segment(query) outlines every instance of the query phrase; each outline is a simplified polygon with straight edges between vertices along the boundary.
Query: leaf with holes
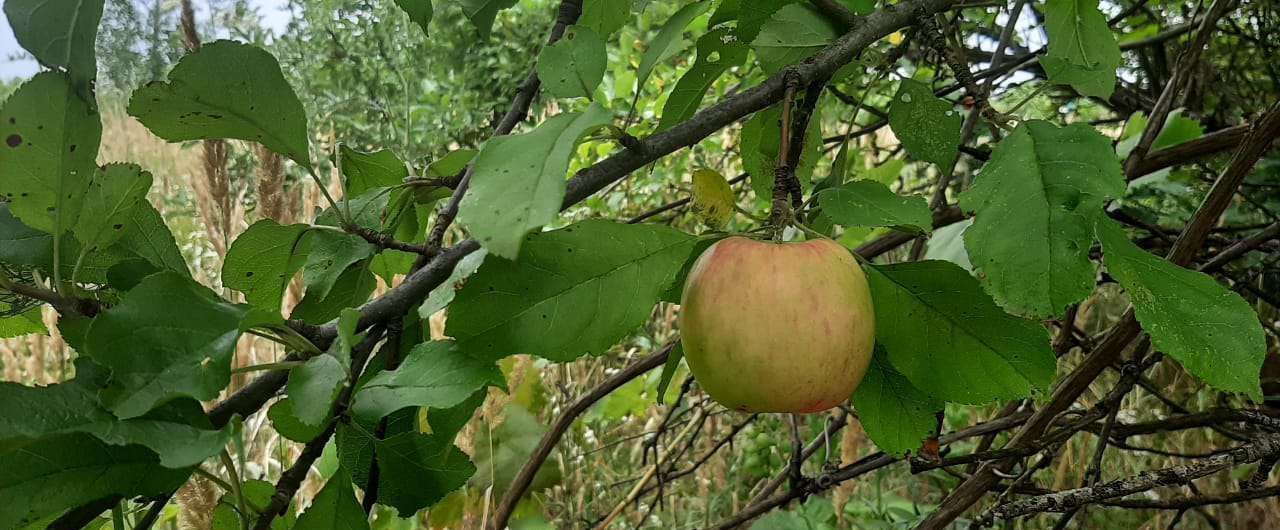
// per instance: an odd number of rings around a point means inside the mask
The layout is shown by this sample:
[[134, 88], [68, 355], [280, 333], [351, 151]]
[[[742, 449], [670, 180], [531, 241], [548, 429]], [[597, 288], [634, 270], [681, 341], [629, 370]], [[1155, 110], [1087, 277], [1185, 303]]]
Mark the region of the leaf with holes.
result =
[[960, 207], [976, 214], [974, 222], [964, 233], [965, 245], [973, 265], [984, 279], [987, 290], [1003, 308], [1018, 315], [1041, 318], [1061, 315], [1066, 307], [1083, 299], [1093, 291], [1096, 269], [1088, 254], [1094, 238], [1092, 220], [1107, 200], [1120, 197], [1125, 192], [1125, 181], [1109, 140], [1085, 123], [1060, 127], [1044, 121], [1033, 120], [1022, 123], [1000, 143], [970, 189], [959, 195]]
[[[60, 235], [73, 227], [79, 215], [85, 193], [97, 168], [96, 159], [101, 133], [101, 122], [96, 110], [76, 94], [64, 73], [43, 72], [24, 83], [6, 100], [0, 111], [0, 193], [8, 203], [10, 211], [27, 226], [51, 234]], [[71, 256], [62, 259], [75, 259]]]
[[867, 273], [876, 312], [876, 340], [888, 354], [888, 359], [916, 388], [925, 389], [944, 400], [975, 405], [995, 400], [1027, 397], [1034, 391], [1046, 391], [1054, 375], [1056, 360], [1050, 345], [1047, 331], [1037, 322], [1020, 319], [1004, 313], [982, 290], [977, 281], [965, 271], [952, 263], [939, 261], [922, 261], [882, 266], [868, 266]]
[[951, 103], [936, 97], [928, 85], [911, 79], [903, 79], [889, 109], [889, 125], [906, 150], [915, 158], [936, 164], [941, 172], [950, 170], [958, 155], [963, 119], [952, 107]]
[[122, 418], [139, 417], [164, 402], [180, 397], [208, 400], [216, 398], [230, 381], [230, 360], [240, 333], [240, 324], [247, 311], [246, 307], [225, 302], [208, 289], [177, 273], [163, 272], [148, 277], [122, 297], [119, 303], [99, 315], [88, 330], [87, 355], [112, 371], [112, 387], [103, 392], [103, 400], [116, 415]]
[[171, 142], [205, 139], [230, 138], [256, 142], [310, 170], [306, 114], [293, 89], [284, 78], [278, 62], [270, 53], [256, 46], [230, 41], [215, 41], [183, 57], [169, 73], [167, 82], [153, 81], [134, 91], [126, 109], [156, 135]]
[[684, 73], [669, 94], [663, 108], [657, 131], [665, 130], [692, 117], [697, 111], [707, 91], [724, 72], [734, 67], [741, 66], [747, 57], [748, 47], [737, 40], [729, 29], [719, 29], [708, 33], [699, 38], [696, 45], [697, 56], [692, 67]]
[[228, 251], [222, 269], [223, 285], [244, 293], [246, 301], [254, 307], [269, 311], [279, 312], [285, 288], [297, 269], [302, 266], [303, 244], [310, 241], [302, 237], [309, 227], [301, 224], [281, 225], [270, 219], [265, 219], [255, 223], [237, 237]]
[[1212, 386], [1224, 391], [1245, 393], [1258, 403], [1262, 401], [1259, 374], [1267, 354], [1267, 346], [1264, 331], [1252, 306], [1237, 293], [1225, 287], [1208, 275], [1181, 267], [1147, 252], [1131, 242], [1120, 227], [1108, 218], [1098, 215], [1096, 232], [1102, 244], [1107, 271], [1125, 288], [1137, 317], [1156, 349], [1176, 359], [1190, 372]]
[[127, 223], [133, 216], [133, 210], [145, 201], [152, 182], [152, 175], [134, 164], [111, 164], [98, 169], [85, 195], [78, 221], [73, 228], [73, 233], [83, 246], [82, 251], [86, 253], [109, 246], [124, 236]]
[[1054, 83], [1069, 85], [1084, 95], [1108, 99], [1114, 90], [1116, 82], [1116, 71], [1122, 62], [1121, 52], [1105, 16], [1098, 8], [1098, 0], [1046, 0], [1044, 7], [1044, 26], [1048, 36], [1048, 50], [1041, 61], [1050, 81]]
[[936, 412], [943, 410], [944, 402], [927, 394], [916, 387], [891, 364], [884, 349], [878, 347], [866, 374], [853, 395], [853, 404], [857, 412], [860, 424], [867, 434], [881, 451], [897, 456], [919, 449], [923, 441], [934, 433], [936, 426]]
[[554, 220], [563, 202], [569, 161], [580, 138], [587, 133], [611, 122], [611, 113], [594, 102], [586, 111], [563, 113], [547, 120], [530, 133], [496, 137], [487, 142], [475, 160], [470, 190], [460, 204], [459, 219], [490, 253], [514, 260], [527, 233]]
[[672, 285], [698, 239], [670, 228], [657, 225], [629, 225], [590, 219], [559, 230], [529, 235], [519, 260], [514, 262], [490, 256], [460, 290], [450, 308], [446, 334], [455, 338], [463, 352], [491, 360], [517, 353], [527, 353], [558, 361], [568, 361], [583, 355], [599, 355], [644, 323], [660, 295]]
[[592, 100], [592, 94], [603, 78], [606, 67], [607, 58], [604, 41], [590, 28], [578, 26], [570, 26], [559, 41], [543, 48], [538, 58], [536, 66], [539, 78], [547, 90], [556, 97], [565, 98], [584, 97]]
[[858, 180], [818, 192], [818, 200], [823, 212], [835, 223], [848, 227], [854, 226], [873, 227], [901, 227], [927, 234], [932, 230], [932, 215], [924, 198], [919, 196], [901, 196], [894, 193], [886, 186], [877, 182], [868, 180]]

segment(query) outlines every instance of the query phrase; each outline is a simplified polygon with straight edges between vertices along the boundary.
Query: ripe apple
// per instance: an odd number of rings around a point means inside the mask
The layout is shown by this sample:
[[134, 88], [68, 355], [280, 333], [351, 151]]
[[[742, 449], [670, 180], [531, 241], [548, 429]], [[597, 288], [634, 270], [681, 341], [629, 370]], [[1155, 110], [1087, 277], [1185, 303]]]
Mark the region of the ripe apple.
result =
[[848, 400], [864, 376], [874, 350], [874, 314], [866, 277], [848, 250], [831, 240], [818, 239], [797, 243], [776, 243], [731, 236], [709, 247], [692, 266], [683, 291], [679, 322], [684, 353], [695, 379], [712, 398], [728, 408], [746, 412], [783, 412], [810, 413], [825, 410]]

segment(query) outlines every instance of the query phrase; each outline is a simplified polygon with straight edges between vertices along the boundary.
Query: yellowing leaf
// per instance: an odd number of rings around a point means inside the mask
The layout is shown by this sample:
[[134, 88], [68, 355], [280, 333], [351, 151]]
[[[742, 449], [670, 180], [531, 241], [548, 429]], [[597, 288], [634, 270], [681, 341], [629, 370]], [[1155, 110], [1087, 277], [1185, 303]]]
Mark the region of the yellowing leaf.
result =
[[702, 221], [714, 228], [723, 228], [733, 216], [734, 210], [735, 197], [727, 181], [719, 172], [709, 169], [698, 169], [693, 174], [693, 207], [695, 212]]

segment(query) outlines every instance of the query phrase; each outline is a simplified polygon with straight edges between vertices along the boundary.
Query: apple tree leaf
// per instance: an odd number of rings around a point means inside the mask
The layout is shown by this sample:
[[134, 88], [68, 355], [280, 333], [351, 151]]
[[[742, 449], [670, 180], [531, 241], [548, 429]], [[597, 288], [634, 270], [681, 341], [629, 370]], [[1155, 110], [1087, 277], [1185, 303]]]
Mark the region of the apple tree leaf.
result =
[[[64, 69], [70, 76], [77, 89], [87, 88], [96, 77], [96, 66], [95, 43], [104, 4], [103, 0], [5, 0], [4, 11], [18, 43], [35, 57], [41, 64]], [[86, 96], [89, 90], [79, 90]]]
[[593, 93], [602, 80], [606, 69], [607, 57], [604, 40], [589, 28], [574, 25], [566, 29], [562, 38], [556, 42], [543, 48], [538, 58], [536, 66], [539, 78], [547, 90], [556, 97], [563, 98], [583, 97], [591, 99]]
[[1097, 232], [1103, 247], [1105, 267], [1127, 292], [1137, 318], [1157, 349], [1179, 361], [1188, 371], [1212, 386], [1224, 391], [1245, 393], [1257, 402], [1262, 402], [1259, 374], [1267, 354], [1265, 335], [1257, 314], [1247, 301], [1209, 276], [1194, 270], [1186, 269], [1145, 251], [1130, 241], [1121, 228], [1108, 218], [1098, 215]]
[[361, 385], [353, 399], [352, 411], [360, 419], [378, 420], [397, 410], [410, 406], [445, 408], [455, 406], [488, 385], [503, 387], [506, 379], [493, 361], [477, 359], [459, 350], [453, 341], [430, 341], [415, 346], [397, 369], [378, 373]]
[[361, 152], [342, 143], [339, 150], [341, 169], [345, 178], [346, 194], [351, 197], [358, 197], [375, 188], [387, 188], [400, 185], [409, 174], [405, 165], [389, 148], [373, 152]]
[[823, 190], [818, 193], [819, 204], [824, 214], [836, 223], [847, 227], [856, 226], [871, 227], [898, 226], [928, 234], [932, 229], [932, 215], [926, 200], [919, 196], [899, 196], [884, 185], [870, 180], [856, 180], [836, 187]]
[[958, 155], [963, 117], [952, 108], [952, 104], [935, 96], [929, 85], [910, 79], [903, 79], [889, 109], [889, 125], [906, 150], [915, 158], [936, 164], [941, 172], [950, 170]]
[[336, 473], [329, 478], [322, 489], [316, 494], [307, 510], [300, 515], [292, 528], [296, 530], [358, 530], [370, 528], [368, 521], [368, 516], [356, 498], [351, 478], [345, 469], [339, 467]]
[[[46, 233], [60, 235], [73, 227], [79, 215], [84, 196], [97, 168], [96, 161], [101, 133], [101, 123], [97, 110], [75, 93], [65, 73], [43, 72], [18, 87], [0, 109], [0, 177], [0, 195], [8, 202], [10, 211], [26, 225]], [[72, 260], [74, 256], [62, 258]]]
[[606, 40], [633, 18], [632, 7], [633, 0], [585, 0], [582, 5], [582, 11], [576, 25], [592, 29], [597, 35]]
[[515, 259], [520, 250], [521, 243], [527, 233], [554, 220], [563, 202], [569, 161], [580, 138], [588, 132], [609, 123], [612, 117], [606, 109], [594, 103], [585, 111], [564, 113], [548, 119], [531, 132], [493, 138], [486, 143], [475, 160], [470, 189], [461, 202], [458, 218], [476, 239], [491, 253], [509, 259]]
[[988, 291], [1002, 307], [1013, 313], [1029, 317], [1059, 316], [1070, 305], [1086, 298], [1094, 289], [1096, 269], [1088, 254], [1094, 238], [1092, 220], [1107, 200], [1122, 196], [1126, 185], [1109, 139], [1085, 123], [1060, 127], [1044, 121], [1034, 120], [1024, 122], [998, 144], [972, 187], [959, 196], [960, 207], [976, 214], [974, 223], [964, 232], [965, 245], [974, 268], [980, 271]]
[[1057, 84], [1069, 85], [1082, 95], [1107, 99], [1115, 89], [1116, 71], [1122, 61], [1121, 51], [1104, 14], [1098, 8], [1098, 0], [1046, 0], [1044, 7], [1045, 27], [1048, 37], [1048, 51], [1041, 60], [1050, 81]]
[[88, 252], [107, 247], [124, 236], [126, 227], [133, 214], [133, 210], [145, 201], [152, 182], [152, 175], [134, 164], [110, 164], [97, 170], [84, 198], [80, 215], [72, 231], [83, 247], [82, 252]]
[[774, 73], [789, 65], [802, 61], [831, 43], [840, 33], [829, 19], [805, 3], [791, 3], [777, 10], [762, 27], [750, 44], [766, 73]]
[[406, 432], [373, 442], [374, 449], [380, 472], [379, 503], [395, 508], [401, 517], [407, 517], [421, 509], [431, 506], [462, 486], [475, 472], [476, 468], [466, 454], [453, 445], [453, 439], [441, 436], [425, 435], [414, 432]]
[[168, 469], [161, 466], [155, 453], [137, 445], [113, 446], [84, 433], [70, 433], [45, 437], [0, 450], [0, 497], [6, 501], [0, 505], [0, 528], [22, 528], [47, 516], [56, 515], [66, 510], [68, 506], [76, 506], [107, 497], [168, 494], [185, 482], [191, 473], [191, 469]]
[[853, 395], [853, 403], [862, 428], [881, 451], [897, 456], [919, 449], [923, 441], [934, 433], [936, 426], [936, 413], [942, 410], [946, 403], [917, 388], [891, 364], [883, 348], [876, 348], [875, 354], [863, 379]]
[[527, 236], [519, 261], [512, 262], [490, 255], [459, 292], [450, 308], [446, 334], [455, 338], [463, 352], [490, 360], [517, 353], [527, 353], [557, 361], [568, 361], [584, 355], [599, 355], [644, 323], [660, 295], [672, 285], [698, 239], [667, 227], [656, 225], [629, 225], [590, 219], [559, 230]]
[[297, 96], [282, 74], [279, 63], [270, 53], [257, 46], [222, 40], [203, 45], [199, 50], [185, 55], [169, 73], [167, 82], [153, 81], [134, 91], [126, 110], [158, 136], [171, 142], [205, 139], [230, 138], [256, 142], [308, 169], [312, 167], [309, 157], [306, 114]]
[[636, 79], [638, 90], [646, 86], [647, 80], [656, 65], [663, 62], [680, 50], [680, 45], [686, 27], [696, 18], [707, 10], [712, 3], [707, 0], [703, 0], [685, 5], [673, 14], [663, 25], [648, 43], [638, 66]]
[[303, 236], [309, 227], [303, 224], [281, 225], [270, 219], [264, 219], [255, 223], [237, 237], [228, 250], [222, 269], [223, 284], [227, 287], [244, 293], [246, 302], [255, 307], [268, 311], [279, 312], [285, 287], [301, 264], [295, 257], [299, 252], [304, 240]]
[[118, 416], [125, 419], [141, 416], [158, 405], [179, 397], [189, 397], [199, 400], [215, 399], [230, 380], [230, 362], [240, 331], [240, 324], [247, 311], [245, 307], [223, 301], [207, 288], [178, 273], [162, 272], [148, 277], [123, 296], [119, 303], [97, 316], [88, 331], [87, 354], [112, 372], [112, 387], [103, 393], [104, 402]]
[[696, 44], [697, 54], [694, 64], [682, 76], [668, 95], [656, 131], [663, 131], [692, 117], [697, 111], [707, 91], [712, 85], [725, 71], [743, 64], [747, 56], [748, 47], [734, 37], [730, 29], [722, 28], [710, 32], [699, 38]]
[[498, 12], [516, 5], [517, 0], [461, 0], [461, 6], [464, 14], [476, 28], [479, 36], [483, 40], [488, 39], [495, 19]]
[[410, 20], [421, 28], [425, 35], [429, 35], [429, 24], [433, 16], [433, 8], [431, 0], [395, 0], [395, 4], [398, 6], [409, 16]]
[[888, 354], [888, 361], [916, 387], [948, 401], [969, 404], [1025, 397], [1036, 391], [1047, 391], [1055, 371], [1056, 359], [1050, 346], [1048, 333], [1041, 324], [1006, 314], [997, 306], [968, 272], [947, 261], [920, 261], [868, 268], [867, 274], [876, 312], [876, 340]]

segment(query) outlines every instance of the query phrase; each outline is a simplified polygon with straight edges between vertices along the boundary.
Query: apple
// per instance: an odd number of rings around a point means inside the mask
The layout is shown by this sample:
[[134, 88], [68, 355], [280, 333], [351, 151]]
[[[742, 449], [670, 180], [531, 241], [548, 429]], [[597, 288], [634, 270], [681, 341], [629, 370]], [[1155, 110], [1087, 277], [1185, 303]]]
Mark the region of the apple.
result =
[[792, 243], [777, 243], [732, 236], [709, 247], [694, 263], [684, 284], [679, 321], [684, 356], [701, 388], [720, 404], [737, 411], [809, 413], [826, 410], [848, 400], [861, 381], [872, 358], [874, 343], [874, 313], [866, 277], [849, 251], [833, 241], [821, 239]]

